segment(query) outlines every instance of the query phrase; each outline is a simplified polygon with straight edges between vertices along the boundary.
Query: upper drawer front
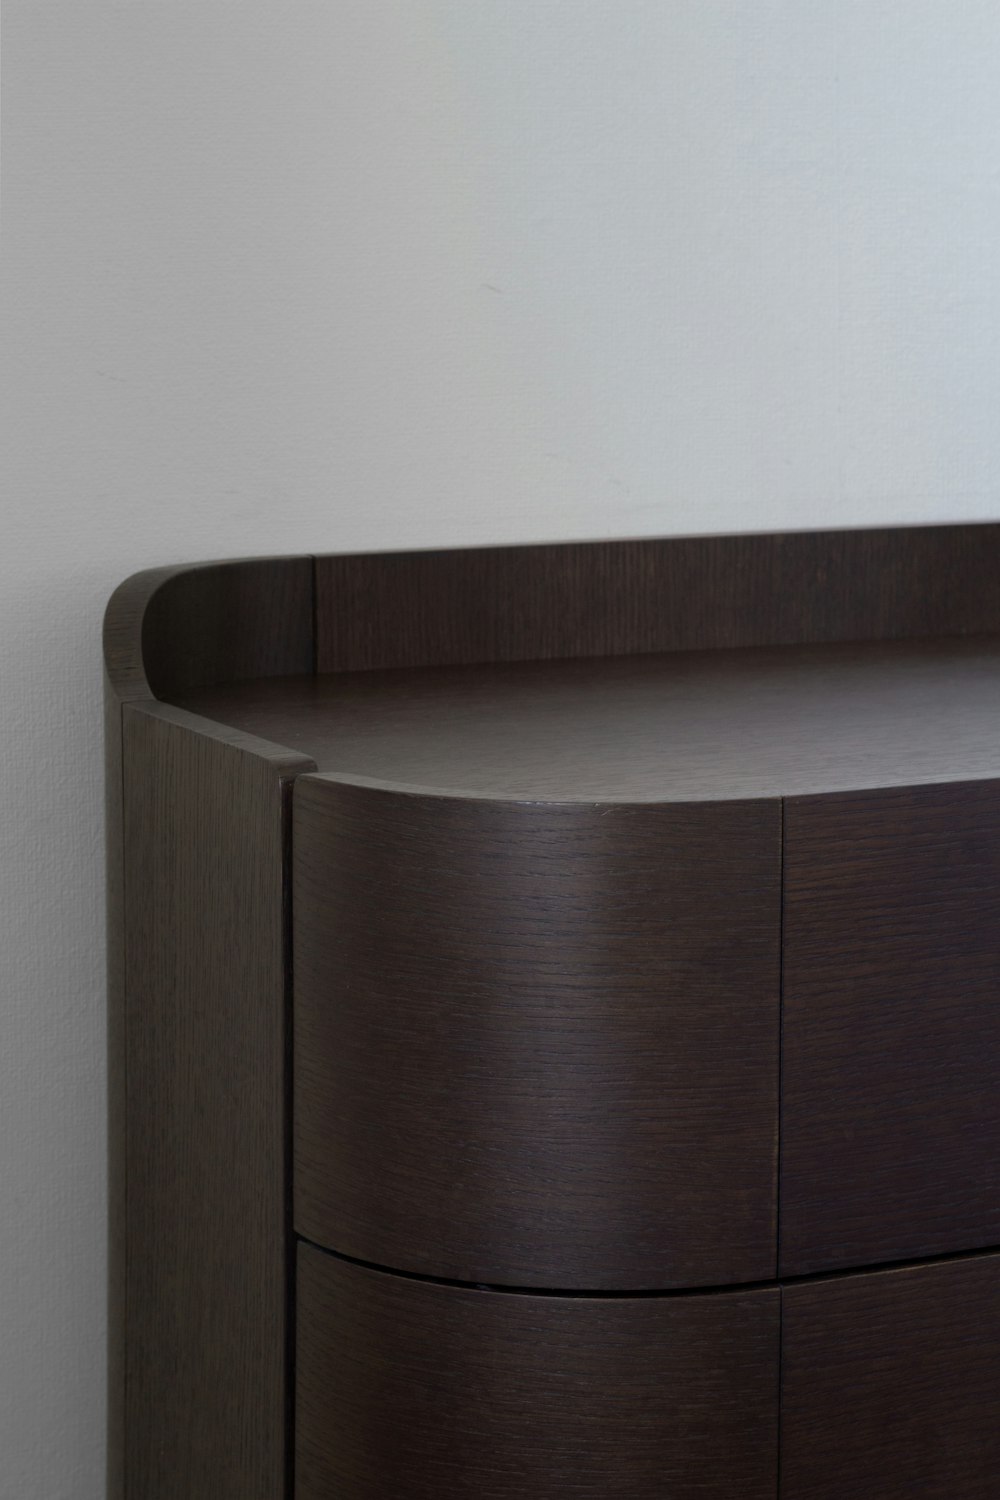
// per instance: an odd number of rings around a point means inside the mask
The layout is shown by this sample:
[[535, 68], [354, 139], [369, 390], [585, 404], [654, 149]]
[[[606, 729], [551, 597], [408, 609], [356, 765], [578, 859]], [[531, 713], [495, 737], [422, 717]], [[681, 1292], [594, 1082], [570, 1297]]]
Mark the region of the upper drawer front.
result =
[[922, 1256], [1000, 1243], [1000, 782], [989, 781], [788, 800], [785, 817], [784, 1026], [782, 1118], [781, 1268], [783, 1275]]
[[629, 1289], [765, 1279], [775, 1267], [780, 826], [778, 804], [550, 805], [453, 799], [304, 776], [295, 783], [295, 1221], [301, 1234], [365, 1261], [462, 1280], [540, 1287]]

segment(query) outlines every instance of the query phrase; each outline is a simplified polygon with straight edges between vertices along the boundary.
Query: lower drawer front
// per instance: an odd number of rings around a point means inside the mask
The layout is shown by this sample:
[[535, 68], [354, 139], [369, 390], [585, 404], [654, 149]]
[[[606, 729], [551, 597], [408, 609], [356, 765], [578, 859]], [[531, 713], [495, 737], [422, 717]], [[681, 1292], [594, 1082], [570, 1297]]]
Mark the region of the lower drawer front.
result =
[[[300, 1249], [296, 1500], [604, 1500], [617, 1496], [643, 1500], [874, 1500], [995, 1500], [1000, 1493], [1000, 1255], [993, 1254], [755, 1290], [661, 1296], [547, 1296], [453, 1287], [360, 1268], [306, 1245]], [[779, 1346], [781, 1455], [778, 1482]]]
[[1000, 1493], [1000, 1255], [990, 1255], [798, 1284], [783, 1290], [782, 1500], [995, 1500]]
[[364, 1269], [303, 1244], [299, 1251], [296, 1500], [606, 1500], [617, 1496], [648, 1500], [774, 1500], [777, 1483], [779, 1292], [771, 1290], [668, 1297], [531, 1295], [454, 1287]]

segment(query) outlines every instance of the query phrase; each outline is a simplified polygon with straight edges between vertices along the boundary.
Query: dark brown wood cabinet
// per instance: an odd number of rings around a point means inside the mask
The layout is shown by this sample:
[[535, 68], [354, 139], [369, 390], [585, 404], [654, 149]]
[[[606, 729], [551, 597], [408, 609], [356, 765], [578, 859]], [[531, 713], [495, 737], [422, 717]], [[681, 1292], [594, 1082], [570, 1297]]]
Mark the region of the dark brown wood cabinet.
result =
[[1000, 598], [1000, 526], [983, 525], [220, 563], [141, 574], [118, 589], [107, 615], [111, 1179], [110, 1500], [764, 1500], [986, 1500], [1000, 1492]]

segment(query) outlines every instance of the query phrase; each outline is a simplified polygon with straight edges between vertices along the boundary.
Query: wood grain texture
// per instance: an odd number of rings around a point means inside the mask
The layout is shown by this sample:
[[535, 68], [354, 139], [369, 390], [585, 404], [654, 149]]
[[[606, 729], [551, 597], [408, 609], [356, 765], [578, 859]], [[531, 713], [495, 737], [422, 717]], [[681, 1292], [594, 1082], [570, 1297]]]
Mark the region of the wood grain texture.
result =
[[777, 797], [872, 786], [1000, 776], [1000, 637], [798, 646], [569, 661], [370, 671], [241, 683], [187, 693], [180, 700], [194, 711], [295, 747], [328, 770], [427, 787], [447, 787], [479, 796], [537, 799], [692, 801]]
[[124, 822], [125, 1075], [127, 1126], [124, 1153], [126, 1232], [125, 1495], [130, 1500], [277, 1500], [286, 1486], [286, 1311], [286, 963], [283, 861], [288, 783], [309, 761], [160, 705], [126, 705], [123, 724]]
[[110, 680], [122, 701], [138, 698], [173, 699], [185, 690], [209, 684], [313, 671], [313, 559], [305, 557], [234, 560], [154, 569], [135, 574], [120, 585], [109, 602], [104, 621], [104, 654]]
[[[784, 794], [802, 857], [790, 881], [784, 1251], [786, 1273], [998, 1242], [996, 1055], [997, 666], [1000, 627], [1000, 525], [753, 536], [319, 559], [274, 559], [217, 563], [138, 574], [115, 593], [107, 614], [111, 1279], [109, 1495], [115, 1500], [274, 1500], [286, 1492], [287, 1134], [283, 856], [290, 782], [319, 756], [340, 781], [301, 783], [311, 851], [298, 871], [306, 893], [299, 1208], [307, 1233], [358, 1255], [458, 1278], [597, 1288], [690, 1285], [775, 1274], [777, 801]], [[776, 1292], [626, 1300], [534, 1298], [433, 1287], [395, 1306], [415, 1283], [341, 1267], [393, 1289], [317, 1298], [303, 1475], [326, 1500], [411, 1495], [525, 1496], [774, 1494], [771, 1413], [747, 1416], [742, 1372], [775, 1368], [766, 1338], [704, 1322], [689, 1339], [677, 1318], [710, 1318]], [[785, 1487], [786, 1498], [985, 1494], [994, 1375], [964, 1304], [956, 1311], [974, 1379], [963, 1397], [959, 1366], [943, 1365], [967, 1462], [882, 1477], [876, 1435], [855, 1421], [854, 1491]], [[989, 782], [840, 798], [805, 796], [839, 787], [986, 777]], [[449, 1392], [470, 1423], [443, 1438], [434, 1399]], [[375, 1414], [383, 1390], [400, 1417], [396, 1433]], [[994, 1344], [992, 1293], [972, 1290]], [[325, 1346], [325, 1326], [354, 1337], [354, 1348]], [[838, 1471], [824, 1459], [808, 1482], [834, 1484]], [[201, 719], [152, 703], [156, 697], [193, 704]], [[872, 1380], [896, 1355], [865, 1358]], [[332, 1458], [330, 1432], [352, 1434]], [[660, 1387], [684, 1394], [656, 1408]]]
[[352, 1266], [309, 1246], [299, 1247], [297, 1500], [612, 1500], [773, 1500], [776, 1490], [779, 1292], [772, 1290], [687, 1297], [600, 1299], [521, 1296], [412, 1281]]
[[1000, 631], [1000, 525], [964, 525], [726, 537], [719, 536], [317, 558], [317, 669], [322, 672], [453, 663], [610, 655], [706, 648]]
[[781, 1270], [786, 1275], [1000, 1244], [1000, 781], [788, 800], [785, 815], [784, 1009], [781, 1206]]
[[[111, 597], [104, 618], [108, 1019], [107, 1023], [109, 1228], [108, 1319], [108, 1440], [107, 1493], [110, 1500], [133, 1500], [136, 1495], [127, 1387], [128, 1350], [131, 1339], [128, 1282], [129, 1205], [127, 1187], [130, 1129], [130, 1103], [126, 1081], [128, 1072], [126, 942], [128, 927], [123, 829], [123, 707], [218, 681], [310, 670], [313, 663], [313, 585], [312, 558], [233, 561], [147, 570], [124, 581]], [[220, 725], [203, 720], [187, 724], [190, 732], [229, 742]], [[141, 871], [144, 852], [131, 874]]]
[[992, 1256], [817, 1281], [783, 1289], [781, 1500], [961, 1500], [996, 1500], [1000, 1470], [1000, 1257]]
[[323, 777], [303, 777], [294, 790], [296, 1226], [305, 1237], [365, 1261], [467, 1281], [562, 1288], [653, 1288], [762, 1279], [775, 1274], [780, 809], [775, 802], [653, 806], [497, 803], [405, 793]]
[[126, 1500], [125, 1401], [127, 1254], [126, 1145], [127, 1141], [125, 927], [123, 822], [122, 703], [106, 669], [104, 676], [105, 856], [107, 992], [106, 1054], [107, 1066], [108, 1269], [106, 1500]]

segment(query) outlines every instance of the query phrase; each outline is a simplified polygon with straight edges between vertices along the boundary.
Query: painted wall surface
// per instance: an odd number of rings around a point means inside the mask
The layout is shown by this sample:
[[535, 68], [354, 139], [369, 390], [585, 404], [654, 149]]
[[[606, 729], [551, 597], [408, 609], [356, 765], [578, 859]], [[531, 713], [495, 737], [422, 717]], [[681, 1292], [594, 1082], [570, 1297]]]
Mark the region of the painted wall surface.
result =
[[102, 1491], [105, 1167], [99, 620], [111, 587], [140, 566], [210, 556], [997, 517], [1000, 509], [1000, 8], [991, 0], [88, 0], [6, 0], [5, 477], [0, 555], [2, 775], [0, 1145], [0, 1496], [10, 1500], [97, 1500]]

